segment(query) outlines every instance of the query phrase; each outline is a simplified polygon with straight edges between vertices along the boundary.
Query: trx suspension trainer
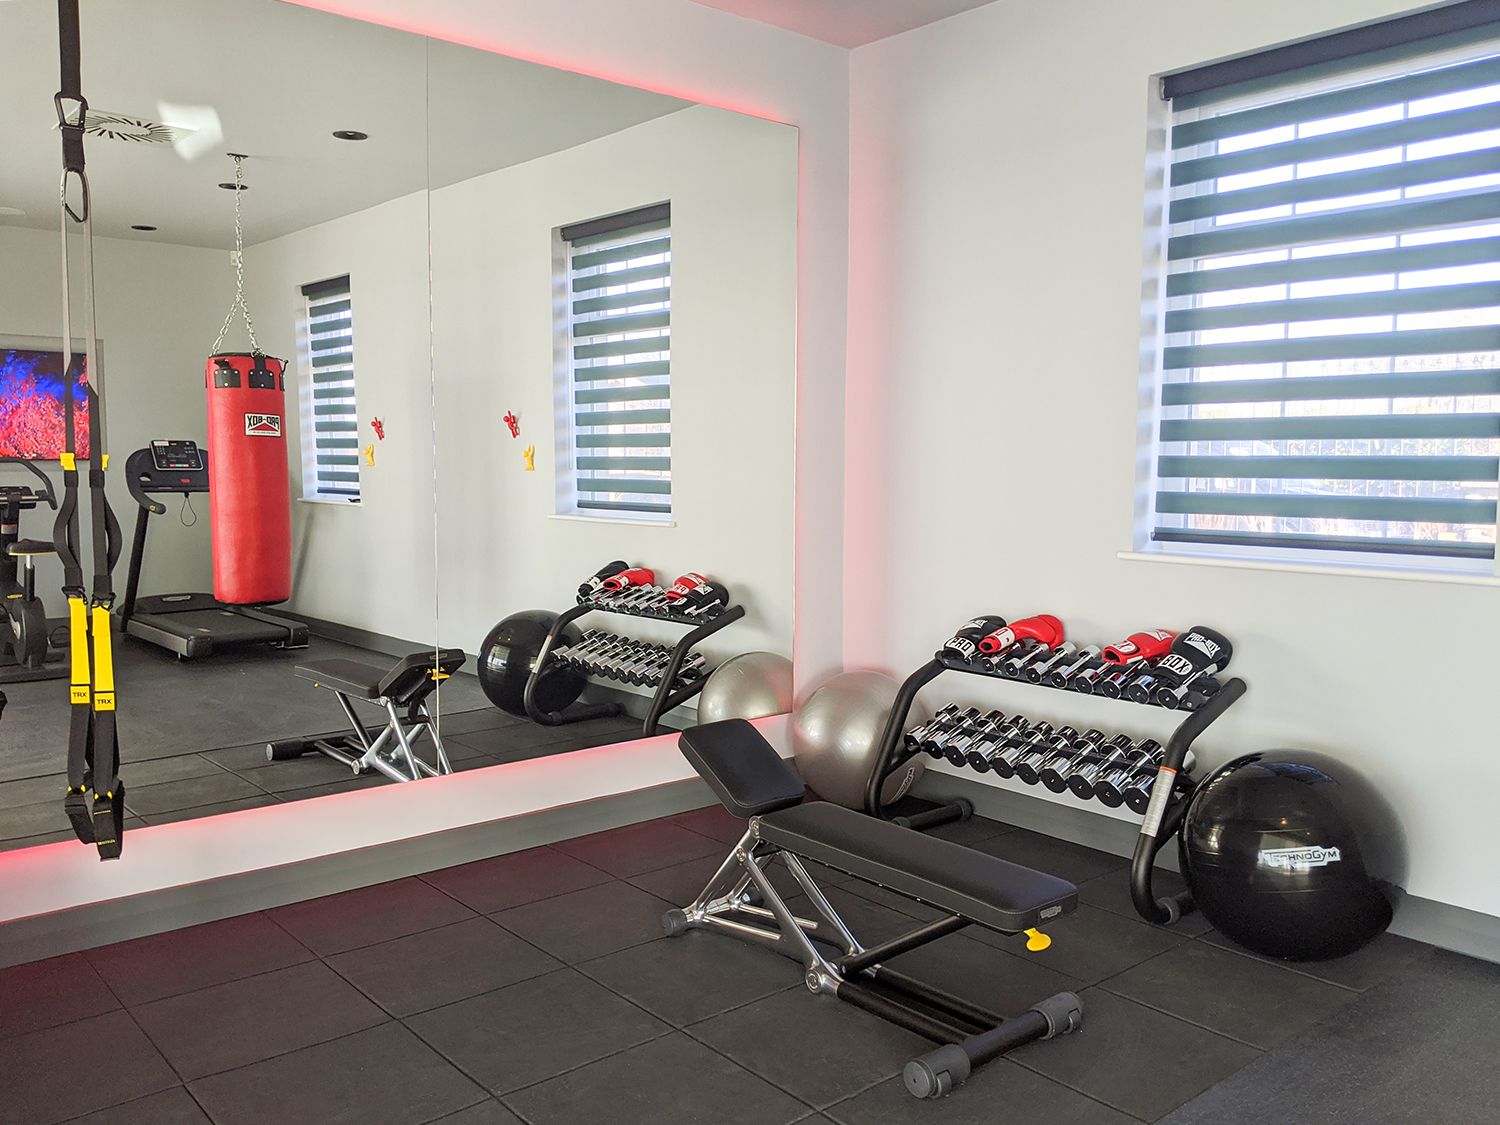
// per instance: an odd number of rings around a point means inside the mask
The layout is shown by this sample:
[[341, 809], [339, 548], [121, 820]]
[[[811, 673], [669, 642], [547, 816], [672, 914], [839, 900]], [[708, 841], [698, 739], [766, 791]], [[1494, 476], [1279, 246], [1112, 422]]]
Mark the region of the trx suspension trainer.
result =
[[[99, 406], [102, 371], [97, 342], [89, 182], [85, 171], [84, 140], [88, 104], [82, 93], [78, 0], [59, 0], [60, 88], [54, 99], [62, 141], [63, 167], [60, 184], [63, 354], [71, 359], [73, 342], [69, 260], [69, 228], [79, 227], [81, 298], [83, 313], [86, 423], [90, 534], [93, 568], [92, 588], [87, 588], [80, 556], [79, 477], [73, 388], [66, 374], [72, 363], [64, 364], [65, 451], [61, 458], [64, 492], [54, 528], [54, 546], [64, 572], [63, 590], [68, 602], [70, 641], [70, 720], [66, 812], [79, 841], [96, 845], [101, 860], [118, 858], [122, 849], [125, 787], [118, 777], [119, 757], [110, 616], [113, 602], [112, 573], [121, 551], [121, 533], [104, 491], [108, 461]], [[76, 199], [70, 201], [70, 188], [76, 188]]]

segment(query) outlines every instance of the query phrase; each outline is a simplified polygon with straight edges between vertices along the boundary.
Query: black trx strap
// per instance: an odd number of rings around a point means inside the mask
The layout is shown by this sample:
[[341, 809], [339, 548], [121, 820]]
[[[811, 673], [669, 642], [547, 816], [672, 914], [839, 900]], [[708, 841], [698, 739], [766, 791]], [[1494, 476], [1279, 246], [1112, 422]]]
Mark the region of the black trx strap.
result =
[[[65, 451], [61, 459], [65, 491], [54, 528], [54, 546], [64, 571], [63, 591], [68, 601], [70, 638], [70, 722], [66, 813], [79, 840], [96, 845], [101, 859], [117, 858], [122, 850], [125, 788], [118, 778], [119, 758], [110, 613], [113, 604], [112, 573], [121, 549], [121, 531], [104, 493], [108, 462], [97, 390], [103, 383], [95, 320], [90, 197], [84, 158], [84, 133], [88, 104], [82, 93], [78, 0], [59, 0], [60, 88], [54, 99], [62, 140], [63, 168], [60, 186], [63, 322]], [[81, 226], [82, 267], [89, 478], [89, 504], [93, 570], [92, 590], [86, 589], [81, 554], [78, 463], [75, 428], [74, 388], [70, 376], [73, 357], [68, 233], [70, 226]], [[69, 197], [70, 187], [77, 190], [76, 202]]]

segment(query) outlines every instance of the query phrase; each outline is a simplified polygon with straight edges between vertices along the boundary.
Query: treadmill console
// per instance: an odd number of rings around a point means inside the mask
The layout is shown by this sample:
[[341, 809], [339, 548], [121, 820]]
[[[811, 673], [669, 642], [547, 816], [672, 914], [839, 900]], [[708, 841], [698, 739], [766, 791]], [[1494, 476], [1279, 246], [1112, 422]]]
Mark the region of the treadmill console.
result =
[[168, 440], [156, 439], [149, 444], [154, 468], [159, 471], [185, 470], [200, 471], [204, 469], [202, 457], [196, 442], [191, 440]]

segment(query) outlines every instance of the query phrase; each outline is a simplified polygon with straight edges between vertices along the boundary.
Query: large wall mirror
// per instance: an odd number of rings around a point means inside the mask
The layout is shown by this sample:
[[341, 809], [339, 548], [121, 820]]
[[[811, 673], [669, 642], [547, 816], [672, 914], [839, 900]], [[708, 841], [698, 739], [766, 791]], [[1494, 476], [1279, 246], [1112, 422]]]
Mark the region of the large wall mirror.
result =
[[[127, 830], [286, 802], [575, 752], [689, 724], [705, 713], [770, 712], [790, 694], [796, 231], [796, 133], [786, 126], [269, 0], [83, 0], [82, 15], [103, 402], [112, 501], [126, 539], [115, 577], [114, 628]], [[0, 851], [72, 839], [62, 810], [69, 707], [61, 568], [52, 555], [8, 551], [9, 540], [51, 540], [47, 486], [60, 493], [60, 403], [77, 389], [80, 363], [60, 337], [56, 8], [50, 0], [0, 4], [5, 41], [33, 43], [0, 77], [0, 457], [0, 580], [9, 606], [37, 599], [29, 635], [10, 614], [0, 624]], [[285, 360], [280, 427], [287, 472], [255, 483], [290, 512], [290, 586], [284, 597], [243, 603], [223, 594], [222, 575], [263, 538], [260, 522], [211, 535], [210, 467], [227, 463], [210, 428], [204, 367], [236, 294], [235, 203], [241, 211], [243, 289], [260, 350]], [[243, 57], [276, 60], [268, 81], [230, 81], [213, 59], [226, 41]], [[631, 572], [584, 608], [578, 589], [609, 563]], [[251, 351], [243, 319], [232, 318], [220, 352]], [[713, 670], [739, 656], [731, 671], [701, 693]]]
[[[787, 126], [436, 40], [429, 47], [428, 124], [437, 482], [437, 556], [440, 642], [472, 653], [490, 707], [443, 720], [449, 746], [505, 763], [630, 740], [709, 717], [787, 709], [791, 655], [797, 137]], [[735, 663], [705, 689], [706, 679], [732, 659]]]

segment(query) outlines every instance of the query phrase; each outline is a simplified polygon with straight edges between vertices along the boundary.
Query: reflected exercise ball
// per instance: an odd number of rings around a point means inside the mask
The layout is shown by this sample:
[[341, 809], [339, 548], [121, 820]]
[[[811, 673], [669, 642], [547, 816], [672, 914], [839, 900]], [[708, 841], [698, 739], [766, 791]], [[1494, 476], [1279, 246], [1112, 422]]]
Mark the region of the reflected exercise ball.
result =
[[1406, 850], [1402, 828], [1384, 795], [1353, 769], [1321, 754], [1276, 751], [1238, 757], [1208, 776], [1195, 790], [1186, 811], [1179, 846], [1181, 865], [1199, 909], [1220, 931], [1248, 949], [1276, 958], [1298, 961], [1323, 960], [1353, 952], [1383, 932], [1391, 921], [1406, 876]]
[[738, 718], [749, 720], [790, 712], [793, 699], [792, 664], [785, 656], [768, 652], [748, 652], [730, 658], [713, 671], [704, 685], [697, 704], [698, 723], [706, 723]]
[[[506, 617], [492, 628], [482, 641], [477, 660], [480, 685], [488, 699], [497, 707], [513, 715], [526, 717], [524, 693], [534, 662], [558, 615], [547, 611], [523, 611]], [[543, 712], [561, 711], [579, 698], [587, 681], [582, 674], [564, 665], [551, 663], [537, 685], [536, 702]], [[569, 624], [558, 639], [558, 646], [576, 644], [582, 638], [577, 629]]]
[[[858, 671], [838, 674], [816, 689], [793, 715], [791, 733], [797, 768], [810, 788], [825, 800], [863, 811], [867, 784], [899, 685], [889, 677], [876, 672]], [[925, 759], [913, 758], [886, 780], [880, 799], [883, 806], [894, 802], [908, 791], [925, 769]], [[911, 724], [926, 720], [915, 705], [911, 713]]]

